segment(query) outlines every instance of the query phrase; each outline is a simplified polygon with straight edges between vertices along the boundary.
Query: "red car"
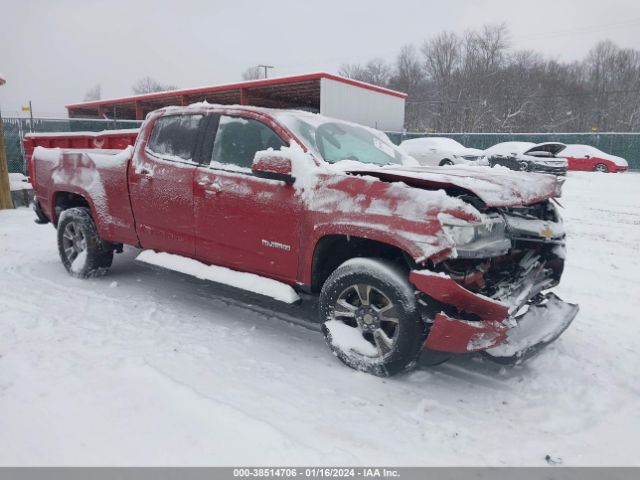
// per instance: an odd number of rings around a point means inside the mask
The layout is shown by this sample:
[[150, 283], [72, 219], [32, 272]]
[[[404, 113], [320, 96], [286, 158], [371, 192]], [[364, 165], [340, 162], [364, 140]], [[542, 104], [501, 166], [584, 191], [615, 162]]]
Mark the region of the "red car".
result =
[[59, 251], [63, 265], [75, 277], [103, 275], [124, 244], [145, 248], [142, 257], [150, 262], [293, 301], [299, 292], [319, 297], [319, 318], [327, 343], [338, 358], [351, 367], [379, 375], [391, 375], [411, 367], [421, 354], [445, 355], [481, 351], [500, 362], [519, 361], [560, 336], [574, 318], [579, 307], [564, 302], [548, 291], [559, 282], [563, 270], [565, 233], [552, 198], [559, 196], [563, 180], [552, 176], [490, 171], [470, 167], [432, 168], [402, 166], [405, 155], [375, 130], [305, 112], [199, 104], [188, 107], [168, 107], [149, 114], [133, 147], [113, 155], [82, 150], [35, 149], [32, 176], [41, 213], [57, 226]]
[[569, 144], [560, 154], [568, 160], [568, 169], [575, 171], [595, 171], [609, 173], [627, 172], [628, 168], [628, 162], [623, 158], [608, 154], [594, 147], [587, 145]]

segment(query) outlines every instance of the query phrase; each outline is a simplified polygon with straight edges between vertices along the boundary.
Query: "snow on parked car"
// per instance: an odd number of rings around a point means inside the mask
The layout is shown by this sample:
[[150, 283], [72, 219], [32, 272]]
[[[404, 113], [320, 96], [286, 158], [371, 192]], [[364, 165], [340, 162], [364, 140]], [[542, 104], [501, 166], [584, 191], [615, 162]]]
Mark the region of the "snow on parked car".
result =
[[592, 146], [577, 144], [569, 144], [562, 152], [563, 157], [568, 158], [568, 170], [587, 171], [595, 171], [607, 173], [611, 173], [624, 172], [628, 170], [628, 163], [624, 158], [606, 153]]
[[565, 175], [567, 171], [567, 159], [558, 156], [566, 147], [566, 145], [558, 142], [547, 142], [536, 144], [529, 142], [523, 142], [511, 141], [497, 144], [483, 151], [492, 167], [499, 165], [515, 170], [531, 172], [548, 173], [559, 175]]
[[438, 137], [425, 137], [406, 140], [401, 143], [399, 148], [409, 155], [417, 160], [422, 166], [441, 166], [458, 164], [481, 165], [487, 165], [485, 156], [481, 150], [473, 148], [469, 148], [450, 138]]

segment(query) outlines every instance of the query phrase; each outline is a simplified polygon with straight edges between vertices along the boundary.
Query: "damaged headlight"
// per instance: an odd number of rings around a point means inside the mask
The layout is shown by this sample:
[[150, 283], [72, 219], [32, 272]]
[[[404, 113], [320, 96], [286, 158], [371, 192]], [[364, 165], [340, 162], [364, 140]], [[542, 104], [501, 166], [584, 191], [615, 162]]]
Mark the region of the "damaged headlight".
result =
[[442, 224], [443, 231], [455, 246], [458, 258], [477, 258], [499, 256], [507, 253], [511, 247], [511, 243], [505, 233], [505, 224], [504, 220], [500, 215], [490, 216], [485, 216], [482, 222], [474, 223], [468, 222], [449, 215], [440, 215], [439, 218]]
[[452, 223], [443, 223], [443, 229], [450, 239], [457, 245], [461, 245], [466, 244], [472, 242], [476, 238], [477, 234], [477, 227], [474, 225], [470, 225], [466, 223], [462, 224], [456, 224]]

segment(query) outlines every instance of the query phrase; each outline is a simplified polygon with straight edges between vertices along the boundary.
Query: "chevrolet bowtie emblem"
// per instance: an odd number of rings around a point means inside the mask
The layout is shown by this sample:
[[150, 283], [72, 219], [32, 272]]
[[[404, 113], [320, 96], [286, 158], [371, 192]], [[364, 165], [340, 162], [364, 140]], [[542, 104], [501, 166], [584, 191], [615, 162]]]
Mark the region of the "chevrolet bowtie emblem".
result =
[[553, 236], [553, 230], [548, 226], [550, 225], [545, 224], [544, 228], [540, 231], [541, 236], [543, 236], [546, 240], [550, 240]]

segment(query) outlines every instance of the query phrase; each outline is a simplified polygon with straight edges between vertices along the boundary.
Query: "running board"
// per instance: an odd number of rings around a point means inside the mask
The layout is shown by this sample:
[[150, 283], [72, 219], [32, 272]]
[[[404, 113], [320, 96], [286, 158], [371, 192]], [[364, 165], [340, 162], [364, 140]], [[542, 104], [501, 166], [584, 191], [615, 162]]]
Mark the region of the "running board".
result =
[[232, 270], [225, 267], [205, 264], [196, 260], [178, 255], [150, 250], [145, 250], [137, 256], [136, 260], [152, 265], [172, 270], [201, 279], [215, 282], [269, 297], [288, 304], [299, 302], [300, 298], [292, 287], [282, 282], [250, 273]]

